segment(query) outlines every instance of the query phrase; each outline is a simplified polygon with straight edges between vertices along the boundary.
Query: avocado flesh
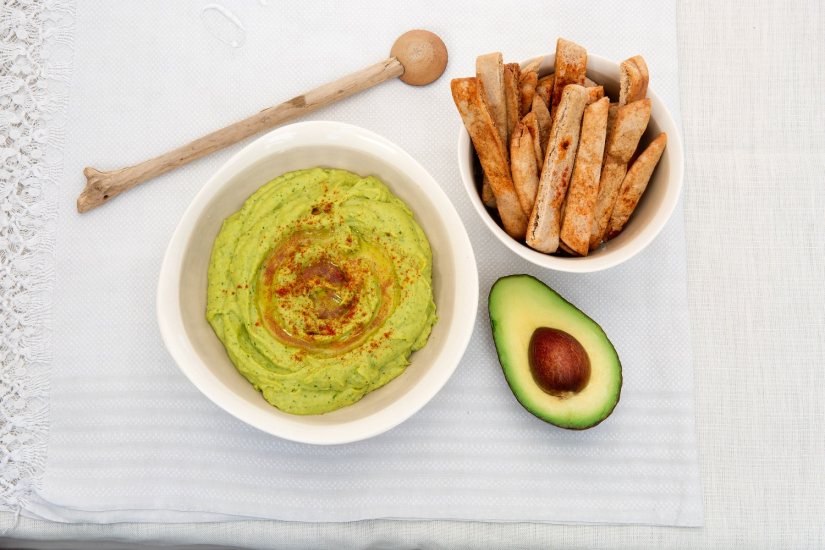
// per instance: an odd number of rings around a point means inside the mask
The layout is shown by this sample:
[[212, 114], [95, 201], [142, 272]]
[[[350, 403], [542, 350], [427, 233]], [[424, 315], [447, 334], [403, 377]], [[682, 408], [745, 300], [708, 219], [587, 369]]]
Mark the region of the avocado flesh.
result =
[[[516, 398], [530, 412], [542, 420], [563, 428], [584, 429], [594, 426], [610, 415], [619, 400], [622, 382], [621, 365], [615, 348], [597, 323], [542, 282], [528, 275], [514, 275], [499, 279], [492, 287], [488, 302], [494, 340], [504, 375]], [[542, 390], [534, 380], [530, 368], [528, 352], [531, 335], [539, 327], [554, 328], [568, 333], [581, 343], [589, 357], [591, 369], [589, 381], [580, 392], [554, 396]]]

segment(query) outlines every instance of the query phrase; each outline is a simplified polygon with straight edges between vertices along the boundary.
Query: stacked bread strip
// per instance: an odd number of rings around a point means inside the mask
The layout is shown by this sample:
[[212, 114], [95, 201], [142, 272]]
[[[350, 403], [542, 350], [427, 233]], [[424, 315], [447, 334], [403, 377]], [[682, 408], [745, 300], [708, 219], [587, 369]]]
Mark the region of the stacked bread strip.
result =
[[600, 86], [586, 87], [588, 94], [587, 103], [590, 104], [596, 102], [604, 97], [604, 90], [603, 86], [599, 85]]
[[505, 231], [514, 238], [522, 238], [526, 231], [527, 217], [523, 211], [514, 187], [504, 146], [483, 99], [483, 87], [476, 78], [462, 78], [451, 81], [452, 96], [473, 143], [484, 171], [488, 178]]
[[[502, 54], [497, 52], [479, 56], [476, 61], [476, 76], [483, 85], [485, 93], [483, 98], [501, 139], [504, 143], [508, 142], [506, 105], [504, 99], [504, 71]], [[482, 199], [487, 206], [495, 207], [495, 197], [490, 186], [486, 173], [483, 178]]]
[[587, 101], [588, 94], [585, 88], [579, 85], [570, 85], [565, 87], [555, 113], [545, 160], [541, 172], [535, 204], [529, 220], [526, 237], [526, 242], [530, 247], [542, 252], [551, 253], [558, 249], [562, 207], [572, 173], [580, 136], [582, 117]]
[[536, 158], [532, 134], [525, 125], [518, 122], [512, 137], [510, 147], [511, 169], [514, 186], [524, 213], [527, 217], [532, 212], [538, 187], [539, 177], [538, 164]]
[[634, 162], [623, 181], [608, 226], [607, 239], [612, 238], [619, 234], [635, 209], [649, 181], [651, 176], [663, 153], [667, 142], [667, 133], [661, 133], [641, 154]]
[[536, 119], [540, 141], [540, 149], [541, 153], [538, 158], [539, 166], [543, 162], [546, 152], [552, 124], [552, 120], [549, 110], [541, 97], [535, 94], [533, 101], [532, 112]]
[[540, 97], [548, 108], [548, 111], [551, 103], [551, 99], [553, 90], [554, 74], [551, 74], [538, 79], [535, 94]]
[[644, 99], [622, 106], [618, 108], [610, 132], [607, 136], [605, 148], [605, 158], [600, 179], [599, 190], [591, 234], [590, 245], [591, 250], [597, 248], [604, 238], [617, 196], [627, 170], [627, 164], [632, 156], [649, 121], [651, 106], [649, 99]]
[[607, 121], [609, 108], [609, 98], [605, 97], [589, 105], [584, 111], [580, 143], [569, 190], [566, 199], [560, 237], [562, 244], [573, 253], [584, 256], [588, 254], [592, 223], [598, 191], [605, 143]]
[[504, 65], [504, 86], [505, 98], [504, 98], [507, 116], [507, 126], [508, 136], [512, 136], [516, 125], [520, 119], [520, 93], [519, 89], [520, 71], [520, 67], [518, 63], [509, 63]]
[[620, 92], [619, 105], [623, 105], [637, 101], [645, 98], [649, 81], [649, 75], [647, 66], [642, 56], [637, 55], [626, 60], [620, 64]]
[[523, 73], [534, 72], [538, 73], [539, 70], [544, 60], [544, 56], [538, 56], [525, 63], [521, 70]]
[[556, 60], [553, 87], [550, 108], [551, 114], [556, 115], [556, 108], [560, 102], [565, 87], [571, 84], [584, 85], [586, 76], [587, 54], [584, 48], [570, 41], [558, 38], [556, 48]]
[[538, 79], [536, 71], [526, 71], [522, 70], [520, 74], [519, 86], [520, 94], [520, 116], [525, 116], [530, 112], [532, 106]]

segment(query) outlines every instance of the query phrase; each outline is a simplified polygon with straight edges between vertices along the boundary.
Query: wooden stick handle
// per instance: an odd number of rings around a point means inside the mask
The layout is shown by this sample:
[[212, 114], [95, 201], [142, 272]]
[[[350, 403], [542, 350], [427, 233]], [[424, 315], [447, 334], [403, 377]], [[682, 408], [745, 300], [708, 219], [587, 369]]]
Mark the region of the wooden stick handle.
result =
[[143, 182], [240, 141], [260, 132], [362, 91], [391, 78], [401, 76], [404, 72], [403, 66], [394, 56], [359, 71], [295, 97], [283, 103], [266, 109], [250, 117], [195, 140], [188, 144], [136, 165], [108, 172], [104, 172], [88, 167], [83, 170], [88, 182], [77, 200], [77, 210], [83, 214]]

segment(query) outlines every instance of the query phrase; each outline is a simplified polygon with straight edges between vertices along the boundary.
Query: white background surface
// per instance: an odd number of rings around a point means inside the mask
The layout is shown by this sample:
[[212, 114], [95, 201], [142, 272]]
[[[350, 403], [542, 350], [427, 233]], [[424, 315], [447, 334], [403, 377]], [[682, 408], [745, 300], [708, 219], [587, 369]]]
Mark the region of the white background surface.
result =
[[819, 396], [825, 381], [823, 267], [822, 216], [825, 200], [821, 185], [825, 139], [821, 101], [823, 53], [823, 14], [814, 2], [798, 6], [757, 2], [730, 6], [680, 4], [680, 73], [687, 159], [686, 208], [691, 315], [693, 323], [700, 451], [706, 515], [703, 529], [435, 522], [404, 523], [381, 521], [313, 525], [271, 522], [176, 525], [63, 526], [21, 520], [14, 533], [23, 538], [87, 537], [279, 547], [326, 546], [444, 546], [511, 546], [604, 548], [627, 547], [821, 547], [825, 541], [824, 513], [825, 408]]
[[[202, 0], [181, 3], [139, 1], [114, 9], [105, 2], [80, 1], [76, 14], [75, 64], [68, 104], [64, 172], [58, 200], [49, 439], [43, 478], [25, 510], [45, 519], [100, 522], [213, 520], [218, 515], [303, 521], [348, 521], [373, 518], [454, 519], [700, 525], [702, 520], [693, 396], [682, 211], [643, 253], [610, 271], [583, 275], [548, 272], [515, 257], [487, 231], [470, 206], [458, 173], [456, 142], [460, 120], [448, 91], [449, 78], [473, 73], [477, 53], [499, 48], [512, 60], [551, 51], [561, 32], [607, 58], [622, 59], [644, 51], [657, 95], [678, 115], [674, 3], [666, 2], [642, 19], [608, 9], [583, 27], [577, 2], [569, 0], [534, 5], [535, 14], [549, 24], [525, 26], [523, 34], [475, 37], [462, 22], [490, 23], [479, 13], [467, 16], [468, 3], [442, 8], [434, 1], [382, 10], [382, 2], [352, 4], [320, 3], [291, 7], [226, 1], [247, 28], [246, 42], [235, 50], [206, 33], [200, 15]], [[478, 311], [464, 311], [461, 322], [474, 324], [474, 335], [452, 379], [428, 405], [402, 425], [367, 441], [326, 448], [289, 442], [250, 428], [213, 405], [184, 377], [160, 342], [155, 302], [159, 265], [172, 231], [195, 192], [230, 154], [229, 150], [166, 175], [82, 216], [73, 208], [84, 165], [112, 168], [148, 157], [273, 103], [380, 59], [411, 23], [435, 30], [450, 46], [451, 62], [444, 77], [432, 86], [414, 89], [396, 80], [311, 115], [360, 125], [392, 140], [422, 162], [457, 208], [477, 256], [480, 295]], [[608, 421], [588, 431], [558, 430], [538, 420], [521, 408], [504, 381], [491, 338], [485, 297], [497, 277], [525, 272], [540, 277], [598, 321], [615, 345], [623, 363], [622, 401]], [[351, 27], [372, 17], [373, 28], [360, 37]], [[512, 13], [505, 24], [521, 23], [519, 13]], [[645, 3], [637, 0], [626, 9], [641, 10]]]

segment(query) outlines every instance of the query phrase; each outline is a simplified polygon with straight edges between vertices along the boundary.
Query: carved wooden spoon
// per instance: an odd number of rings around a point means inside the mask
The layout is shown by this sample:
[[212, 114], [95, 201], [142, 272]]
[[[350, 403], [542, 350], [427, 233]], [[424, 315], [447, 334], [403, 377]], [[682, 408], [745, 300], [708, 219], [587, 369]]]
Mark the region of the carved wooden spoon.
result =
[[437, 35], [425, 30], [411, 30], [400, 36], [393, 45], [390, 53], [391, 57], [340, 79], [321, 86], [278, 105], [266, 109], [252, 116], [209, 134], [178, 148], [133, 166], [105, 172], [89, 167], [84, 168], [87, 183], [77, 200], [77, 210], [82, 213], [101, 205], [118, 195], [143, 182], [263, 131], [369, 88], [394, 77], [400, 77], [405, 83], [417, 86], [429, 84], [439, 78], [446, 68], [448, 54], [445, 45]]

